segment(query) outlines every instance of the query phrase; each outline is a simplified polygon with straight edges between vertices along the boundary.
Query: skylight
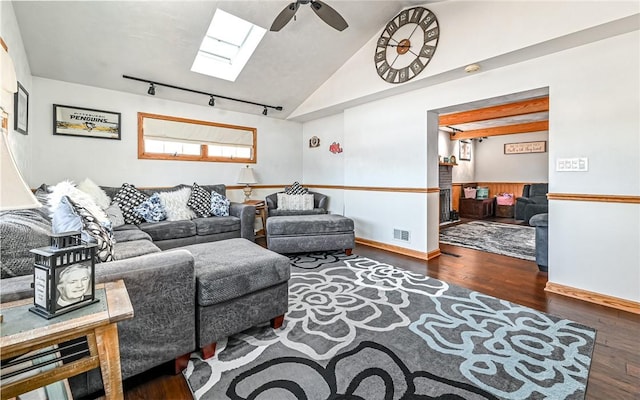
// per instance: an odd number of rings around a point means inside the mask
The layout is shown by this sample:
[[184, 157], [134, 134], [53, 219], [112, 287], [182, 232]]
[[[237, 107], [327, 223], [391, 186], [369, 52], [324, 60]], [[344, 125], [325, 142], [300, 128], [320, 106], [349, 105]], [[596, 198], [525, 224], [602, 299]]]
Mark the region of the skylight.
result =
[[265, 29], [217, 8], [205, 37], [203, 39], [191, 69], [191, 71], [231, 81], [235, 81], [257, 47], [266, 32]]

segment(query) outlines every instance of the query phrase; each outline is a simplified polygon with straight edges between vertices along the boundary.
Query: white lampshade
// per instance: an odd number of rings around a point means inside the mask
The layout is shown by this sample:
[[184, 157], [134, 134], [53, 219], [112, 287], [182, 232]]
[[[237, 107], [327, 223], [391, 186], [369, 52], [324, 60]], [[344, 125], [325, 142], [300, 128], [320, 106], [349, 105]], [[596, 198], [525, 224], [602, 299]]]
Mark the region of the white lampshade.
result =
[[238, 179], [238, 183], [248, 185], [257, 183], [257, 182], [253, 173], [253, 169], [248, 166], [245, 166], [247, 167], [241, 169], [240, 172]]
[[17, 79], [14, 65], [12, 60], [7, 51], [0, 45], [0, 105], [7, 113], [11, 113], [13, 110], [13, 101], [14, 93], [17, 92]]
[[21, 176], [8, 146], [7, 139], [4, 132], [0, 132], [0, 211], [23, 209], [42, 207]]

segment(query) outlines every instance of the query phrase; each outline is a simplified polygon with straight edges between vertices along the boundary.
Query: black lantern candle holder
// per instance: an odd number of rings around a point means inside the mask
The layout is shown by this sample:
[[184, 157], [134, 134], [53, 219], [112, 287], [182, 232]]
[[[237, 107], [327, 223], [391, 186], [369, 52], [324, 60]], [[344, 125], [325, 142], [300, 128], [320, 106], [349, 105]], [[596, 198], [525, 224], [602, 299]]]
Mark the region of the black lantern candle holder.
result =
[[34, 272], [34, 307], [30, 307], [30, 311], [48, 319], [99, 301], [95, 297], [95, 252], [97, 245], [81, 241], [81, 232], [66, 232], [52, 235], [50, 239], [50, 246], [30, 250], [35, 255]]

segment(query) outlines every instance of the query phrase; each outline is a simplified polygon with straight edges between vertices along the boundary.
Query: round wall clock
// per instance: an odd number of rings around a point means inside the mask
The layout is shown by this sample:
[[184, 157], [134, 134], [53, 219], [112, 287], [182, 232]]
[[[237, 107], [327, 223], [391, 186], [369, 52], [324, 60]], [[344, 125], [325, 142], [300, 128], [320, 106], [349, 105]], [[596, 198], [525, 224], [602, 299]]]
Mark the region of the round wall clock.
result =
[[401, 12], [388, 22], [377, 43], [374, 59], [378, 75], [387, 82], [394, 84], [407, 82], [419, 74], [427, 66], [434, 54], [438, 43], [439, 35], [439, 26], [435, 15], [430, 11], [422, 7], [414, 7]]

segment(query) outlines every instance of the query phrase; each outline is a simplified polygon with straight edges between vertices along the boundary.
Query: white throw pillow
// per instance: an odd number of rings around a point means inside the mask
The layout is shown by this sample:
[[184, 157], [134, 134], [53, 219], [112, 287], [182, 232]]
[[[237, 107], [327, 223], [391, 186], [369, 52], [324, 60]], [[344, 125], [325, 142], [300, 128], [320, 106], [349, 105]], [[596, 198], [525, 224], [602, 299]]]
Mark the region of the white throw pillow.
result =
[[277, 199], [278, 209], [286, 211], [306, 211], [314, 209], [314, 198], [313, 194], [290, 195], [283, 193], [277, 193]]
[[99, 223], [109, 223], [110, 221], [106, 213], [94, 200], [92, 196], [76, 188], [72, 181], [65, 180], [53, 186], [49, 187], [50, 192], [48, 195], [48, 201], [50, 214], [52, 217], [59, 205], [63, 196], [68, 196], [71, 200], [91, 213]]
[[191, 187], [185, 187], [176, 191], [166, 192], [160, 192], [159, 195], [161, 203], [167, 214], [167, 221], [191, 220], [197, 217], [195, 213], [187, 204], [188, 201], [191, 194]]
[[76, 185], [78, 189], [92, 197], [98, 206], [105, 210], [110, 206], [111, 200], [104, 190], [99, 187], [98, 185], [88, 178]]

